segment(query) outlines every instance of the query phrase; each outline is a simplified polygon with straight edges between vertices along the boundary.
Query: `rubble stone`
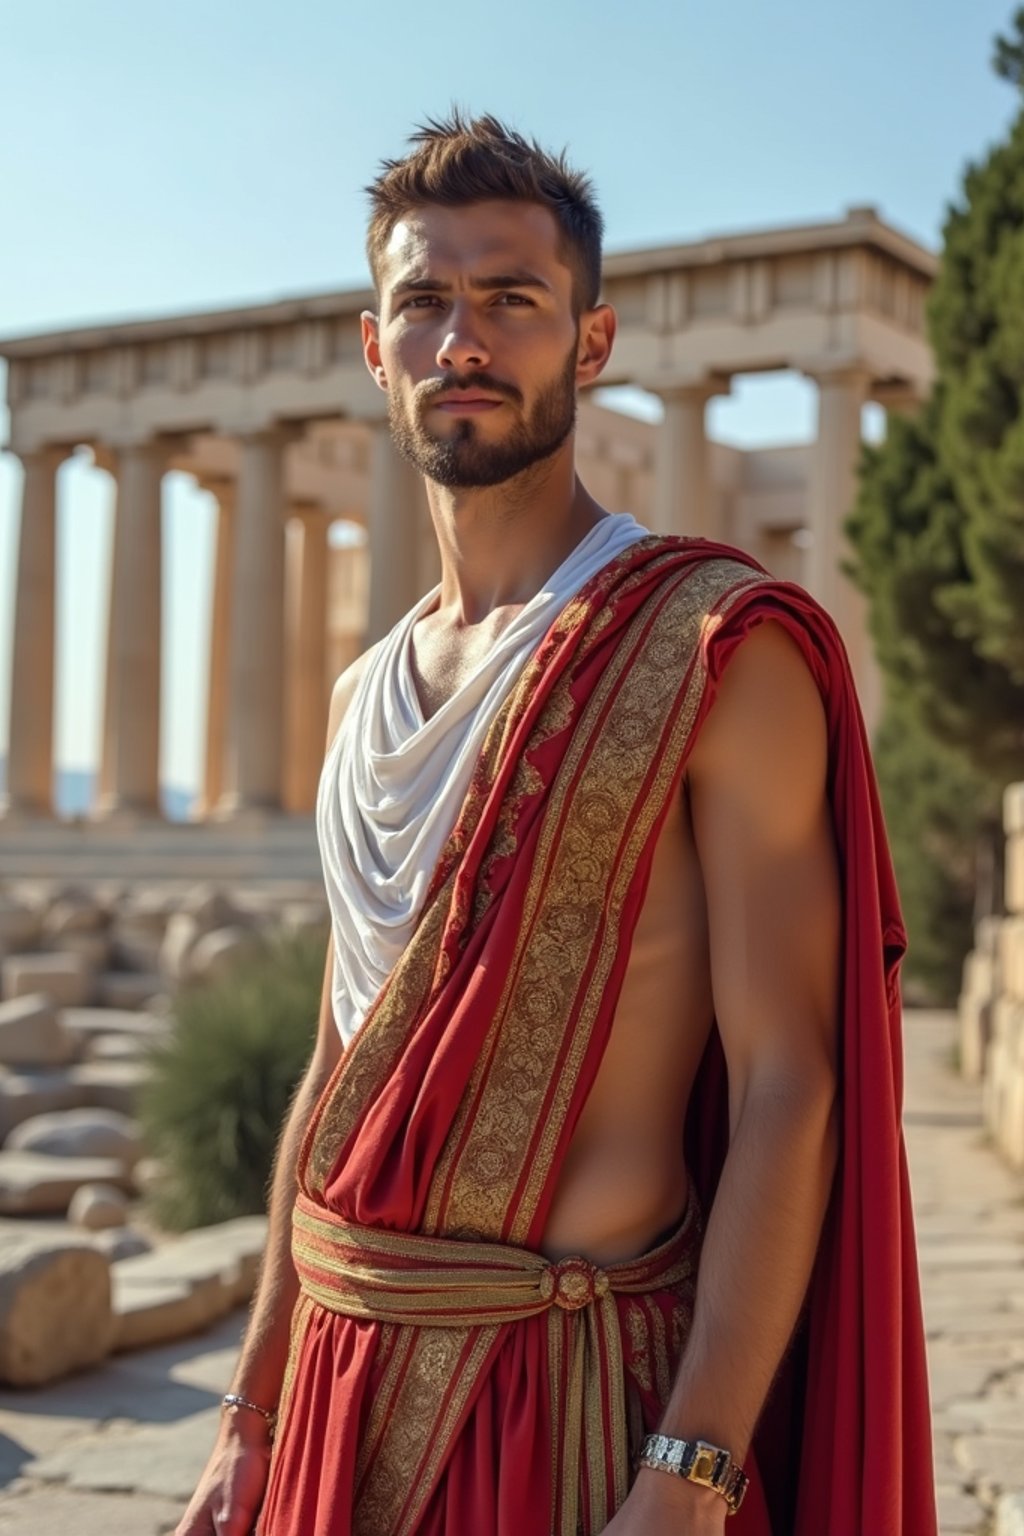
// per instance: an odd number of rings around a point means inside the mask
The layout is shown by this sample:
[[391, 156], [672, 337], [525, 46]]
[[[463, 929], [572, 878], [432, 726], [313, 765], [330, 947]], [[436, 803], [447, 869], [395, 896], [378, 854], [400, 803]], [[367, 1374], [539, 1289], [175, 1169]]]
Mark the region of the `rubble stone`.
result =
[[0, 1064], [10, 1067], [33, 1066], [43, 1067], [64, 1065], [77, 1058], [78, 1050], [76, 1039], [66, 1031], [53, 1000], [45, 992], [30, 992], [0, 1003]]
[[108, 1355], [116, 1330], [111, 1304], [110, 1266], [105, 1256], [85, 1240], [18, 1235], [6, 1235], [0, 1250], [0, 1380], [14, 1386], [37, 1386], [96, 1363]]
[[31, 1117], [13, 1129], [5, 1144], [10, 1149], [43, 1153], [58, 1157], [115, 1157], [128, 1167], [133, 1167], [143, 1153], [141, 1131], [137, 1120], [117, 1110], [94, 1105]]
[[0, 962], [3, 998], [11, 999], [43, 991], [59, 1006], [85, 1005], [92, 1000], [94, 989], [92, 969], [84, 957], [70, 953], [38, 953], [10, 954]]
[[56, 1157], [41, 1153], [4, 1149], [0, 1151], [0, 1214], [44, 1213], [65, 1214], [76, 1190], [85, 1183], [108, 1182], [130, 1189], [132, 1180], [118, 1159], [91, 1157]]
[[68, 1209], [68, 1220], [73, 1226], [94, 1230], [123, 1227], [128, 1221], [129, 1203], [123, 1192], [113, 1185], [97, 1183], [81, 1185], [73, 1194]]

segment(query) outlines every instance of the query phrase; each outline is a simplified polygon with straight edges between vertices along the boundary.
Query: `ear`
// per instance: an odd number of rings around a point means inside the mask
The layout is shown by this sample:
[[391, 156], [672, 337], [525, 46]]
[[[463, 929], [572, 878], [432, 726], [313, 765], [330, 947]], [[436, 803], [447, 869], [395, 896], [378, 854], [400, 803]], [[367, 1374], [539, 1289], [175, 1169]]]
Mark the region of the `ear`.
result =
[[386, 392], [388, 387], [385, 371], [381, 359], [379, 336], [379, 318], [367, 309], [361, 313], [361, 332], [363, 353], [367, 368], [380, 389]]
[[580, 319], [576, 378], [579, 385], [587, 385], [596, 380], [604, 369], [610, 357], [617, 327], [617, 317], [611, 305], [604, 303], [582, 313]]

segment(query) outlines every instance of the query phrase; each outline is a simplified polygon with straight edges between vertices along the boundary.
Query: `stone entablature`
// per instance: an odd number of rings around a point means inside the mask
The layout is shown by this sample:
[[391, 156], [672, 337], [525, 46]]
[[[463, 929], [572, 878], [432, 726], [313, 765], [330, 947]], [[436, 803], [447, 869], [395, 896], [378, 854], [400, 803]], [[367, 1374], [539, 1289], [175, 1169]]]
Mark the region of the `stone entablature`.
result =
[[[118, 484], [98, 818], [158, 815], [161, 477], [172, 468], [190, 473], [218, 499], [218, 518], [203, 814], [227, 821], [277, 808], [309, 812], [315, 793], [333, 668], [383, 633], [436, 578], [437, 564], [421, 481], [392, 451], [380, 396], [362, 362], [358, 316], [374, 299], [366, 288], [252, 306], [0, 340], [9, 367], [10, 445], [24, 465], [6, 815], [51, 815], [56, 469], [64, 456], [85, 444]], [[720, 237], [607, 257], [603, 295], [618, 309], [619, 335], [604, 385], [632, 384], [661, 395], [665, 419], [657, 428], [583, 399], [578, 436], [580, 472], [599, 498], [660, 530], [731, 539], [787, 578], [801, 580], [832, 612], [844, 634], [869, 717], [874, 713], [876, 683], [861, 599], [841, 575], [842, 522], [854, 494], [863, 403], [908, 410], [928, 394], [934, 369], [925, 331], [925, 302], [937, 257], [880, 220], [871, 208], [854, 208], [841, 221]], [[789, 368], [801, 370], [819, 384], [819, 440], [787, 463], [784, 450], [742, 454], [706, 440], [706, 401], [729, 392], [734, 375]], [[366, 529], [365, 548], [329, 549], [327, 526], [339, 517]]]

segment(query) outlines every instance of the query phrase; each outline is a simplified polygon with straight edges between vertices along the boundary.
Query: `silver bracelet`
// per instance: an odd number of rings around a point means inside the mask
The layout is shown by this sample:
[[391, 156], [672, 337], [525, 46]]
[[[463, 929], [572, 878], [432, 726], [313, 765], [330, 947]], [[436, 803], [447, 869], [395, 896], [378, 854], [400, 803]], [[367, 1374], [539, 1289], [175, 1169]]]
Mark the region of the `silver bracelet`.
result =
[[228, 1393], [222, 1397], [222, 1407], [230, 1407], [234, 1406], [247, 1408], [258, 1413], [267, 1421], [271, 1433], [276, 1425], [277, 1415], [275, 1411], [267, 1409], [253, 1402], [238, 1394]]

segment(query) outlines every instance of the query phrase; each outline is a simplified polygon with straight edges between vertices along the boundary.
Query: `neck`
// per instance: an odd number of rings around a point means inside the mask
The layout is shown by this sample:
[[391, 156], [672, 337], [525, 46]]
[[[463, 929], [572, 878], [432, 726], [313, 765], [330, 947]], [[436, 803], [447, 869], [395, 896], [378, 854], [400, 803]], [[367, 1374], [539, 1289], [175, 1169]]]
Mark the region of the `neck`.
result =
[[562, 450], [507, 482], [490, 488], [449, 489], [427, 481], [428, 501], [441, 556], [442, 572], [439, 609], [460, 623], [476, 624], [497, 608], [528, 602], [594, 525], [607, 514], [577, 479], [571, 441]]

